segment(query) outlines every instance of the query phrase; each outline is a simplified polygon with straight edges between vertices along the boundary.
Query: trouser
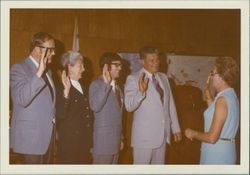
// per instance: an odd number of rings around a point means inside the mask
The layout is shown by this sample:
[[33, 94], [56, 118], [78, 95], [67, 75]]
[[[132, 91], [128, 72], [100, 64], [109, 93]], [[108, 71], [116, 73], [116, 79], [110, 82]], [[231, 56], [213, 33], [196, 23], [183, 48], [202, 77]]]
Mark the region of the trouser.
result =
[[161, 146], [157, 148], [142, 148], [134, 147], [133, 150], [133, 160], [134, 158], [133, 164], [164, 164], [165, 162], [165, 160], [166, 144], [165, 140], [164, 140]]
[[118, 163], [119, 153], [111, 155], [105, 155], [93, 154], [93, 164], [116, 164]]

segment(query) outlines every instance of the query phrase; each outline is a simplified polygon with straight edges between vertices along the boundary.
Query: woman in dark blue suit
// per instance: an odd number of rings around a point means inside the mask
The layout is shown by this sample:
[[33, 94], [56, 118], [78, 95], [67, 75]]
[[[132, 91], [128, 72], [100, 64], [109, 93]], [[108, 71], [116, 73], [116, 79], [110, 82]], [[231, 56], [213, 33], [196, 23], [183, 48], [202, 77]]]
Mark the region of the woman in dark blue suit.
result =
[[58, 89], [57, 102], [57, 116], [59, 121], [58, 134], [58, 162], [61, 164], [86, 164], [91, 163], [91, 155], [90, 150], [92, 146], [92, 117], [89, 109], [89, 105], [88, 101], [87, 92], [79, 81], [82, 77], [82, 73], [85, 69], [84, 70], [83, 56], [79, 52], [69, 51], [62, 55], [61, 62], [64, 69], [62, 72], [62, 86]]

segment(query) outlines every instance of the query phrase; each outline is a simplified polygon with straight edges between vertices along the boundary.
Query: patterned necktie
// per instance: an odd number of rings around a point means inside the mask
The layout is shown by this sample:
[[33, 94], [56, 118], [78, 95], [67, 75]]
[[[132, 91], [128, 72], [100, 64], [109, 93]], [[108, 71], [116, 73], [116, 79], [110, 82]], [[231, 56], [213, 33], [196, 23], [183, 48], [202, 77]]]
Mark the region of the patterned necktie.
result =
[[46, 74], [46, 72], [44, 72], [42, 76], [42, 77], [46, 84], [46, 86], [50, 87], [49, 88], [52, 100], [53, 102], [54, 98], [53, 89], [50, 83]]
[[154, 74], [152, 76], [152, 81], [156, 89], [160, 96], [161, 102], [163, 103], [164, 92], [162, 88], [160, 87], [159, 83], [156, 78]]

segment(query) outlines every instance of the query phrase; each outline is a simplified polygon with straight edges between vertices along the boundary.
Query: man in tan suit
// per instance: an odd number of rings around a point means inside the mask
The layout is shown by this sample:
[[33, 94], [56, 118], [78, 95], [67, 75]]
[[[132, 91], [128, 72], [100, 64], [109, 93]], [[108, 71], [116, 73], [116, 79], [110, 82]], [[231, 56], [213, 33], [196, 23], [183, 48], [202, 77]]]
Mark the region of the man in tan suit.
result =
[[170, 144], [171, 128], [176, 142], [180, 141], [182, 138], [175, 105], [167, 76], [165, 74], [158, 72], [159, 68], [159, 49], [152, 47], [145, 47], [140, 50], [140, 61], [143, 66], [143, 68], [134, 74], [128, 76], [125, 86], [125, 103], [126, 109], [130, 112], [134, 112], [134, 117], [132, 127], [132, 138], [131, 145], [133, 148], [133, 152], [134, 164], [165, 164], [165, 159], [166, 143]]

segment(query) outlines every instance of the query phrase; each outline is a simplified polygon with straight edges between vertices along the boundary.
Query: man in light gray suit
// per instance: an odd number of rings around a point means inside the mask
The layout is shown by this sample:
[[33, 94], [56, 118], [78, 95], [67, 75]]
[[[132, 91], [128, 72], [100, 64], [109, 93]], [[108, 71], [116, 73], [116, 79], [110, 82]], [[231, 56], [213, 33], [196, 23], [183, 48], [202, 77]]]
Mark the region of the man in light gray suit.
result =
[[97, 79], [92, 82], [89, 89], [89, 95], [90, 107], [94, 113], [95, 121], [94, 119], [93, 148], [92, 152], [93, 156], [93, 164], [114, 164], [118, 163], [119, 151], [123, 148], [122, 137], [122, 118], [123, 98], [123, 94], [121, 89], [118, 85], [116, 80], [118, 79], [122, 67], [120, 55], [110, 52], [106, 52], [101, 56], [100, 61], [100, 67], [102, 71], [102, 75]]
[[54, 38], [49, 34], [43, 32], [39, 32], [34, 35], [30, 44], [30, 54], [27, 58], [12, 66], [10, 74], [10, 87], [13, 106], [13, 115], [11, 120], [10, 135], [10, 146], [14, 152], [22, 154], [23, 158], [25, 164], [38, 164], [45, 163], [45, 154], [48, 161], [52, 153], [51, 150], [52, 134], [54, 122], [55, 110], [55, 90], [52, 78], [50, 73], [46, 68], [48, 63], [51, 63], [54, 53], [55, 45]]
[[177, 116], [176, 109], [167, 76], [165, 74], [158, 72], [159, 68], [159, 50], [154, 47], [145, 47], [140, 50], [140, 61], [143, 66], [143, 68], [134, 74], [128, 76], [125, 86], [125, 103], [126, 109], [130, 112], [134, 112], [134, 119], [133, 117], [131, 145], [133, 148], [133, 158], [134, 164], [165, 164], [165, 159], [166, 143], [170, 144], [171, 128], [176, 142], [180, 141], [182, 138]]

